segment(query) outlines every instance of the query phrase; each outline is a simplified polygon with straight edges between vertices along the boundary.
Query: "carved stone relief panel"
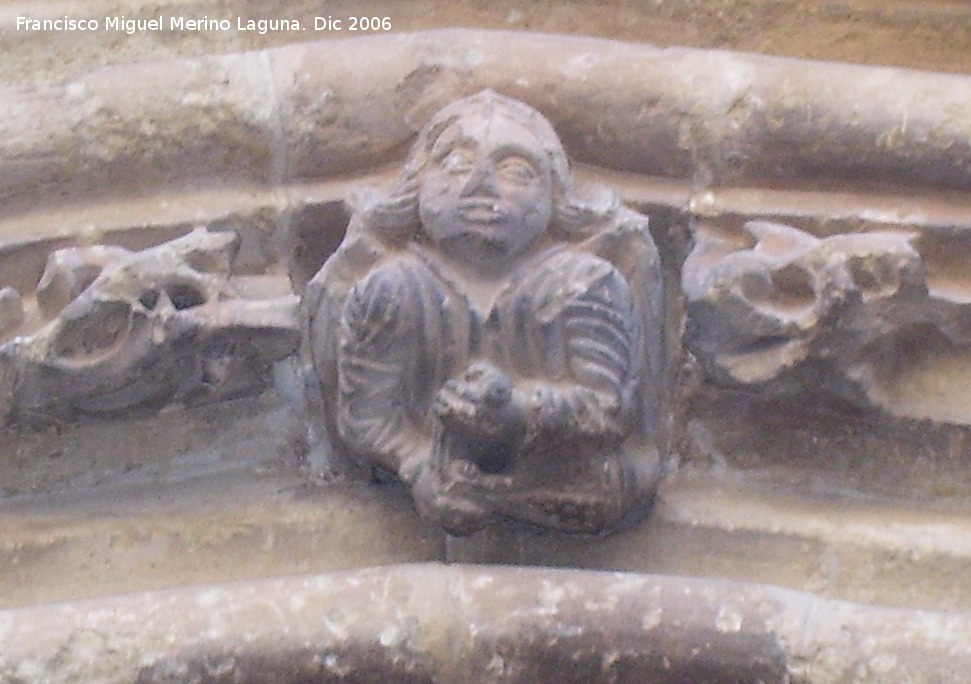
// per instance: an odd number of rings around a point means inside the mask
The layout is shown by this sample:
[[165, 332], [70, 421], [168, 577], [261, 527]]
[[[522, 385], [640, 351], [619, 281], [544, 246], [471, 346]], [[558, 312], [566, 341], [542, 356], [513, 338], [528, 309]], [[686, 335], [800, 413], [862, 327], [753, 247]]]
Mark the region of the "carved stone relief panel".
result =
[[[907, 449], [949, 441], [923, 424], [971, 425], [966, 279], [971, 156], [963, 113], [971, 99], [966, 77], [874, 71], [834, 64], [805, 65], [734, 54], [459, 31], [374, 42], [327, 41], [269, 52], [116, 68], [25, 98], [2, 98], [5, 155], [20, 162], [0, 170], [7, 214], [1, 221], [0, 271], [0, 416], [7, 421], [131, 415], [254, 393], [269, 385], [269, 364], [293, 353], [302, 327], [309, 359], [311, 428], [325, 453], [312, 452], [311, 463], [405, 482], [425, 515], [455, 532], [470, 532], [503, 517], [575, 532], [610, 530], [650, 498], [662, 460], [690, 462], [684, 443], [711, 441], [733, 464], [823, 461], [825, 430], [852, 437], [858, 453], [899, 446], [863, 418], [913, 433]], [[202, 221], [211, 228], [243, 225], [244, 245], [272, 245], [249, 262], [248, 273], [289, 270], [292, 292], [257, 295], [234, 273], [246, 259], [227, 233], [203, 233], [145, 250], [93, 245], [54, 252], [38, 285], [47, 251], [113, 230], [175, 235]], [[294, 371], [274, 400], [291, 400], [304, 390]], [[800, 404], [828, 409], [826, 420], [796, 415]], [[488, 87], [532, 104], [485, 92], [442, 108], [443, 103]], [[634, 212], [614, 195], [579, 180], [609, 181]], [[165, 84], [120, 92], [115, 81]], [[645, 214], [661, 249], [665, 284]], [[347, 189], [372, 184], [342, 206]], [[86, 144], [105, 136], [111, 149]], [[568, 170], [562, 139], [576, 164]]]
[[655, 446], [663, 333], [660, 263], [644, 217], [627, 209], [607, 189], [582, 194], [573, 187], [565, 151], [549, 123], [534, 109], [488, 90], [445, 106], [423, 128], [395, 185], [360, 195], [345, 241], [309, 284], [305, 298], [308, 338], [319, 397], [316, 420], [336, 459], [344, 458], [398, 478], [410, 487], [420, 512], [454, 533], [469, 534], [501, 516], [579, 534], [609, 531], [651, 499], [661, 466]]
[[[971, 141], [967, 128], [971, 83], [965, 76], [908, 73], [580, 39], [460, 31], [292, 46], [273, 51], [121, 67], [38, 93], [0, 96], [0, 195], [0, 424], [0, 489], [6, 530], [0, 542], [0, 604], [48, 603], [77, 595], [75, 568], [91, 568], [90, 594], [147, 588], [133, 580], [191, 582], [362, 565], [428, 560], [512, 563], [729, 577], [824, 592], [835, 597], [953, 611], [970, 605], [963, 538], [971, 480], [971, 276]], [[717, 631], [738, 638], [738, 611], [718, 606]], [[649, 525], [624, 527], [650, 505], [657, 488], [659, 505]], [[570, 540], [535, 528], [585, 535], [624, 530], [608, 538]], [[74, 518], [95, 512], [97, 538]], [[632, 624], [666, 629], [652, 611]], [[202, 223], [205, 230], [162, 244]]]

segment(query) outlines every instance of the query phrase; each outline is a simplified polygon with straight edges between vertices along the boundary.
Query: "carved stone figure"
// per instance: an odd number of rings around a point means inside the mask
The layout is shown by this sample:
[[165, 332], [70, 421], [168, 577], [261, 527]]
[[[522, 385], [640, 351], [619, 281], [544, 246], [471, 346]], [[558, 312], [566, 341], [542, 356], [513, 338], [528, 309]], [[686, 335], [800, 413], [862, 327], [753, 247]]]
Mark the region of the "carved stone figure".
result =
[[646, 230], [647, 218], [623, 208], [605, 189], [587, 199], [572, 189], [566, 155], [551, 125], [534, 109], [488, 90], [445, 107], [422, 130], [397, 183], [387, 191], [361, 195], [343, 244], [311, 282], [305, 295], [309, 345], [320, 393], [321, 427], [336, 459], [344, 456], [393, 474], [411, 487], [419, 510], [454, 534], [470, 533], [500, 516], [577, 533], [603, 533], [651, 498], [659, 473], [654, 445], [662, 335], [661, 282], [656, 248]]
[[[80, 415], [130, 415], [157, 411], [170, 404], [196, 404], [254, 393], [267, 386], [269, 364], [294, 352], [298, 345], [298, 299], [292, 295], [255, 299], [242, 297], [229, 279], [239, 240], [236, 234], [199, 229], [183, 237], [137, 253], [114, 245], [62, 249], [51, 254], [36, 292], [37, 309], [30, 318], [40, 319], [39, 329], [12, 337], [0, 347], [0, 419], [15, 420], [48, 417], [71, 419]], [[26, 317], [18, 296], [0, 294], [0, 300], [18, 305], [1, 334], [15, 334]]]
[[930, 264], [926, 252], [941, 252], [941, 246], [926, 248], [934, 235], [896, 231], [844, 234], [821, 238], [789, 226], [757, 221], [746, 224], [739, 239], [702, 228], [696, 247], [683, 266], [683, 282], [688, 318], [686, 343], [718, 384], [749, 389], [763, 396], [811, 394], [906, 416], [967, 423], [971, 416], [956, 397], [966, 396], [964, 374], [954, 371], [966, 365], [971, 344], [971, 311], [962, 275]]

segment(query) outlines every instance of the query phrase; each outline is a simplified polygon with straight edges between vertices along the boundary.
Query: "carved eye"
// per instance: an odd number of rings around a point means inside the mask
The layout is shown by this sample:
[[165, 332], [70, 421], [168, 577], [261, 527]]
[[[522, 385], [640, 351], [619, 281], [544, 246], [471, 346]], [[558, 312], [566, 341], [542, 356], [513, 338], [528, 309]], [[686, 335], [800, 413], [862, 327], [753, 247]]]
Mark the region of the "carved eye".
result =
[[189, 284], [173, 284], [166, 287], [166, 292], [173, 306], [177, 310], [182, 310], [202, 305], [206, 302], [206, 298], [203, 292]]
[[473, 160], [472, 156], [468, 151], [460, 149], [455, 149], [445, 156], [441, 163], [441, 167], [445, 172], [456, 175], [462, 175], [470, 173], [473, 167]]
[[51, 343], [52, 354], [61, 361], [86, 362], [94, 362], [116, 351], [129, 335], [133, 322], [131, 308], [126, 302], [93, 300], [87, 309], [65, 316]]
[[507, 157], [499, 161], [497, 165], [497, 173], [500, 179], [517, 184], [524, 185], [531, 183], [538, 177], [538, 171], [532, 163], [522, 157], [514, 156], [512, 157]]
[[138, 299], [139, 303], [145, 308], [151, 310], [155, 308], [160, 296], [158, 291], [154, 289], [150, 289], [143, 292]]

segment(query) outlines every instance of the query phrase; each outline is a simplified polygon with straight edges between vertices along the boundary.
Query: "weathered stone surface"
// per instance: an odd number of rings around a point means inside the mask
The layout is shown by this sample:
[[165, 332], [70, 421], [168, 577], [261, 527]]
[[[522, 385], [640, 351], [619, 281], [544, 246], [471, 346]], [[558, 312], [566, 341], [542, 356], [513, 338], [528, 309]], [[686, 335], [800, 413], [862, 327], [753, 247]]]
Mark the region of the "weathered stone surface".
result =
[[513, 526], [488, 529], [465, 538], [449, 537], [446, 558], [451, 562], [552, 567], [698, 577], [764, 583], [858, 603], [963, 613], [971, 609], [971, 589], [966, 581], [966, 568], [971, 559], [971, 546], [967, 543], [971, 526], [959, 505], [945, 506], [940, 500], [902, 501], [873, 497], [866, 499], [848, 490], [838, 491], [819, 482], [823, 478], [791, 471], [714, 473], [685, 470], [662, 483], [654, 511], [645, 523], [601, 538], [578, 538]]
[[127, 193], [152, 193], [216, 183], [263, 185], [351, 172], [398, 157], [423, 120], [454, 97], [490, 87], [527, 101], [547, 113], [577, 160], [633, 172], [692, 180], [694, 186], [770, 182], [865, 188], [879, 182], [962, 189], [971, 188], [971, 145], [964, 116], [971, 103], [969, 77], [817, 63], [809, 70], [799, 61], [528, 34], [447, 31], [301, 44], [262, 53], [113, 67], [56, 88], [6, 91], [0, 122], [0, 150], [8, 161], [0, 173], [8, 213], [36, 207], [40, 194], [56, 187], [59, 202]]
[[[816, 395], [917, 418], [930, 418], [968, 424], [971, 417], [960, 400], [964, 390], [947, 381], [948, 366], [964, 363], [971, 352], [971, 310], [963, 267], [934, 253], [940, 249], [933, 233], [880, 232], [839, 234], [822, 239], [780, 223], [750, 222], [744, 226], [740, 245], [736, 238], [702, 228], [695, 249], [684, 264], [682, 284], [687, 302], [687, 343], [716, 383], [743, 388], [766, 399], [778, 394]], [[914, 397], [914, 393], [928, 393], [927, 380], [938, 374], [940, 384], [932, 396]], [[915, 371], [926, 379], [923, 386], [914, 381]], [[930, 250], [933, 268], [921, 253]]]
[[657, 252], [643, 217], [619, 205], [610, 191], [587, 197], [572, 187], [566, 155], [552, 127], [536, 110], [489, 90], [444, 107], [423, 129], [396, 183], [360, 201], [345, 241], [308, 286], [305, 298], [310, 352], [322, 402], [317, 421], [333, 452], [393, 473], [412, 488], [420, 511], [454, 533], [470, 533], [499, 515], [574, 532], [605, 532], [650, 501], [661, 471], [656, 447], [664, 332], [663, 289]]
[[[573, 155], [589, 164], [585, 177], [610, 181], [652, 219], [670, 288], [669, 354], [680, 353], [680, 282], [689, 296], [689, 338], [709, 374], [696, 378], [690, 357], [676, 380], [681, 395], [669, 420], [682, 470], [705, 472], [697, 482], [669, 482], [653, 520], [610, 537], [577, 539], [511, 525], [439, 547], [439, 533], [413, 518], [402, 487], [367, 490], [365, 506], [342, 485], [289, 496], [256, 487], [235, 489], [225, 473], [194, 490], [219, 489], [225, 511], [194, 510], [184, 479], [233, 465], [246, 449], [262, 452], [256, 470], [277, 459], [296, 483], [309, 457], [297, 429], [287, 450], [254, 435], [300, 417], [297, 405], [251, 416], [239, 406], [197, 461], [165, 460], [183, 438], [171, 424], [227, 414], [173, 414], [100, 433], [51, 425], [48, 435], [5, 432], [0, 490], [13, 495], [60, 486], [60, 498], [9, 497], [3, 510], [2, 597], [24, 603], [224, 578], [433, 557], [613, 567], [757, 579], [865, 601], [960, 610], [971, 604], [967, 587], [967, 430], [846, 409], [862, 405], [935, 421], [967, 422], [966, 320], [968, 203], [967, 79], [535, 36], [476, 36], [461, 32], [287, 48], [278, 52], [122, 68], [86, 77], [40, 105], [23, 103], [38, 91], [11, 92], [5, 215], [0, 224], [0, 335], [36, 325], [38, 314], [57, 315], [100, 267], [219, 213], [223, 228], [245, 227], [246, 294], [256, 294], [286, 266], [298, 291], [339, 241], [349, 214], [336, 201], [349, 173], [387, 174], [423, 121], [453, 98], [487, 85], [536, 105], [556, 123]], [[478, 576], [470, 589], [454, 576], [420, 590], [435, 593], [448, 583], [480, 619], [409, 640], [395, 631], [417, 599], [393, 580], [366, 586], [399, 599], [397, 612], [344, 652], [257, 634], [254, 660], [231, 644], [194, 641], [181, 656], [154, 650], [166, 638], [210, 638], [217, 629], [182, 604], [183, 632], [147, 629], [156, 646], [129, 648], [144, 678], [276, 679], [302, 675], [358, 680], [515, 681], [642, 681], [786, 681], [941, 681], [964, 666], [963, 618], [899, 611], [870, 622], [866, 608], [817, 602], [793, 619], [790, 642], [771, 628], [745, 632], [768, 608], [734, 610], [739, 588], [717, 593], [717, 614], [680, 599], [641, 607], [615, 595], [582, 590], [550, 573], [537, 583], [498, 585]], [[106, 487], [135, 476], [159, 480], [131, 490], [161, 500], [155, 510], [106, 504], [90, 527], [69, 512], [79, 484], [99, 486], [84, 494], [100, 501]], [[464, 392], [505, 403], [504, 367], [470, 367], [442, 408], [459, 416]], [[64, 664], [100, 639], [76, 632], [40, 660], [69, 678], [101, 675]], [[117, 247], [83, 247], [86, 263], [55, 263], [33, 306], [39, 265], [53, 248], [103, 243]], [[160, 79], [164, 93], [116, 92], [127, 77], [145, 79], [160, 68], [194, 73]], [[17, 368], [0, 356], [0, 415], [12, 411]], [[352, 254], [349, 283], [388, 255], [362, 242]], [[501, 460], [512, 450], [490, 433], [457, 446]], [[636, 625], [659, 619], [658, 604], [676, 621], [646, 641]], [[638, 260], [628, 236], [611, 243], [609, 262]], [[461, 510], [446, 523], [459, 532], [478, 526], [481, 511]], [[680, 264], [697, 218], [704, 218], [698, 246], [680, 279]], [[422, 647], [436, 640], [470, 646], [427, 657]], [[369, 606], [350, 579], [343, 588], [354, 609]], [[300, 637], [299, 617], [283, 612], [282, 631]], [[736, 345], [754, 353], [748, 367], [726, 356]], [[67, 102], [92, 115], [88, 123], [56, 110]], [[798, 225], [737, 228], [755, 217]], [[320, 609], [341, 630], [344, 606]], [[119, 649], [99, 661], [114, 678]], [[420, 607], [462, 616], [453, 602]], [[471, 423], [481, 434], [496, 424], [478, 414]], [[295, 376], [277, 384], [283, 395], [299, 385]], [[244, 138], [249, 148], [212, 155]], [[359, 220], [375, 197], [358, 202]], [[702, 627], [678, 631], [698, 615]], [[76, 169], [60, 158], [78, 152]]]
[[197, 404], [259, 392], [269, 384], [269, 364], [294, 352], [298, 341], [296, 296], [247, 300], [229, 280], [239, 241], [235, 233], [199, 231], [139, 253], [108, 245], [67, 249], [52, 253], [36, 291], [37, 315], [45, 323], [38, 329], [14, 337], [0, 347], [12, 396], [3, 419], [28, 420], [44, 417], [74, 418], [80, 415], [127, 415], [157, 411], [172, 403]]
[[0, 291], [0, 335], [4, 335], [8, 331], [16, 328], [24, 321], [24, 308], [21, 294], [16, 288], [10, 287], [3, 287]]
[[272, 181], [274, 166], [273, 95], [257, 56], [156, 63], [144, 70], [129, 65], [92, 73], [67, 86], [50, 86], [3, 98], [5, 111], [0, 125], [5, 163], [0, 171], [0, 183], [8, 213], [53, 204], [52, 198], [76, 201], [154, 193], [160, 189], [190, 189], [204, 184], [260, 184]]
[[[288, 43], [364, 35], [378, 35], [457, 26], [591, 36], [644, 43], [726, 49], [799, 58], [895, 66], [936, 71], [971, 73], [971, 58], [963, 49], [971, 40], [971, 16], [962, 0], [897, 0], [834, 4], [825, 0], [669, 0], [647, 4], [634, 0], [605, 0], [594, 7], [539, 1], [527, 4], [513, 0], [498, 0], [488, 5], [433, 0], [388, 4], [382, 0], [330, 0], [324, 13], [319, 6], [276, 0], [167, 0], [162, 4], [144, 6], [133, 0], [97, 3], [63, 1], [26, 7], [10, 3], [0, 8], [0, 80], [11, 84], [62, 80], [106, 64], [154, 61], [194, 55], [257, 50]], [[92, 18], [103, 22], [107, 11], [142, 21], [164, 17], [162, 30], [57, 33], [16, 30], [16, 17], [59, 19], [68, 11], [73, 18]], [[171, 31], [170, 16], [258, 19], [298, 19], [306, 30], [228, 31]], [[390, 30], [352, 31], [349, 17], [389, 17]], [[341, 21], [341, 30], [316, 30], [315, 18], [322, 14]]]
[[492, 527], [465, 538], [447, 538], [435, 524], [420, 519], [404, 486], [308, 482], [299, 465], [298, 420], [263, 396], [123, 424], [73, 426], [47, 438], [34, 434], [3, 446], [0, 476], [6, 487], [0, 506], [0, 607], [24, 606], [192, 584], [432, 560], [621, 571], [765, 583], [858, 603], [955, 612], [971, 611], [971, 590], [966, 579], [971, 559], [971, 524], [959, 505], [945, 507], [931, 496], [907, 503], [824, 490], [812, 482], [794, 483], [794, 474], [683, 475], [668, 478], [660, 489], [655, 511], [645, 523], [595, 538], [539, 531], [525, 526]]
[[189, 681], [454, 682], [591, 683], [675, 682], [857, 684], [893, 681], [961, 683], [971, 661], [966, 646], [971, 626], [966, 616], [859, 606], [761, 586], [692, 579], [536, 569], [419, 565], [191, 588], [124, 597], [0, 612], [0, 676], [7, 680], [56, 682]]
[[[418, 518], [405, 491], [348, 484], [308, 485], [306, 475], [284, 461], [281, 446], [270, 437], [287, 416], [281, 411], [258, 413], [249, 405], [250, 424], [215, 428], [209, 445], [200, 434], [188, 436], [170, 428], [168, 438], [195, 442], [194, 451], [165, 463], [138, 464], [122, 477], [108, 477], [97, 487], [75, 481], [50, 494], [4, 498], [0, 503], [0, 607], [5, 609], [174, 587], [386, 565], [443, 560], [443, 533], [433, 525]], [[150, 434], [140, 440], [131, 439], [151, 454], [157, 436]], [[120, 440], [109, 434], [103, 441], [114, 447]], [[102, 463], [91, 464], [99, 470], [90, 479], [103, 474]], [[226, 413], [224, 404], [220, 412], [209, 411], [209, 418]], [[250, 432], [246, 441], [239, 440], [239, 432]], [[211, 472], [200, 476], [203, 466]]]

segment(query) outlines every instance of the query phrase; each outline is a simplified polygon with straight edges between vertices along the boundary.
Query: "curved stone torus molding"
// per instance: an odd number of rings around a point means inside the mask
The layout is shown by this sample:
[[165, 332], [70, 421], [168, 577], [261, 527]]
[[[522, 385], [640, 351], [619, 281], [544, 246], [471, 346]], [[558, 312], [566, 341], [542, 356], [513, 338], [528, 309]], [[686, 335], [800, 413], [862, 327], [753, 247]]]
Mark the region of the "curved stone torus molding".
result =
[[358, 172], [400, 159], [414, 134], [435, 111], [459, 96], [491, 88], [534, 105], [550, 119], [576, 161], [634, 173], [692, 181], [693, 186], [762, 184], [834, 188], [898, 184], [916, 192], [928, 188], [971, 189], [971, 139], [965, 114], [971, 107], [969, 77], [892, 69], [806, 62], [725, 52], [668, 48], [571, 37], [461, 30], [450, 30], [295, 45], [261, 52], [116, 66], [68, 82], [32, 90], [6, 89], [0, 100], [0, 192], [7, 216], [59, 204], [191, 190], [198, 187], [275, 186]]
[[240, 682], [358, 682], [556, 684], [681, 684], [687, 682], [713, 684], [885, 684], [889, 681], [964, 684], [971, 661], [966, 645], [971, 635], [971, 620], [965, 615], [860, 606], [777, 588], [703, 579], [508, 567], [421, 564], [206, 586], [0, 612], [0, 679], [13, 682]]

